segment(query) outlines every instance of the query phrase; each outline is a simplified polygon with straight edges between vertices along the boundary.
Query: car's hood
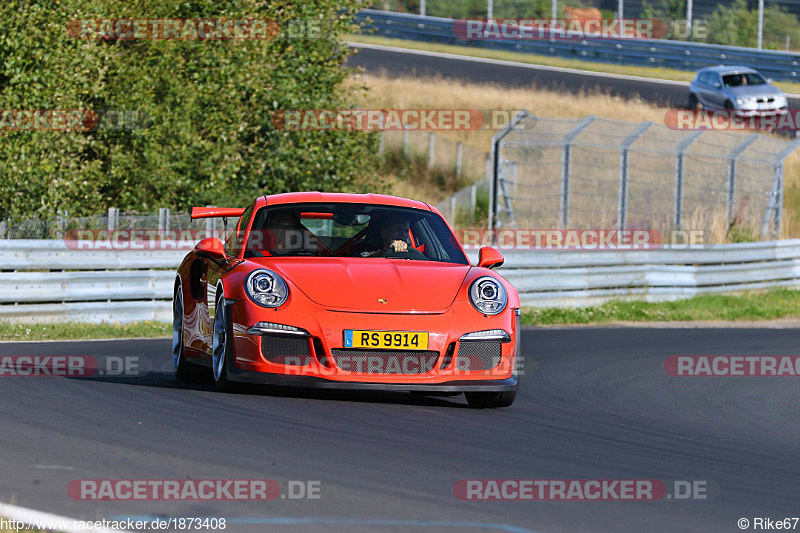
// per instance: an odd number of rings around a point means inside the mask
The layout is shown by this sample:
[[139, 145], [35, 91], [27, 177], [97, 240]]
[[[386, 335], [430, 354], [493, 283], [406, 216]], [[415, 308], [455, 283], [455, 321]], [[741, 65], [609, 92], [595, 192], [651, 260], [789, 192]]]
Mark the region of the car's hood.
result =
[[452, 304], [471, 266], [428, 261], [405, 260], [376, 258], [329, 258], [289, 257], [269, 260], [258, 260], [265, 266], [274, 270], [292, 283], [314, 302], [325, 307], [373, 312], [442, 312]]
[[782, 96], [783, 92], [777, 87], [767, 84], [760, 85], [753, 85], [730, 87], [726, 89], [729, 93], [737, 97]]

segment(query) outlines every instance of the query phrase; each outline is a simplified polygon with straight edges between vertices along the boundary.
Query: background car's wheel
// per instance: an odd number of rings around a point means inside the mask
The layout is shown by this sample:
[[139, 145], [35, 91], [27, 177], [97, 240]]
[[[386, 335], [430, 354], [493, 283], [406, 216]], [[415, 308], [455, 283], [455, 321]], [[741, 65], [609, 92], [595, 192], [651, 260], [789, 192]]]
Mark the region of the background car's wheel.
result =
[[730, 100], [726, 100], [724, 106], [726, 108], [724, 109], [729, 111], [734, 109], [734, 105], [733, 104]]
[[173, 364], [174, 375], [179, 382], [188, 381], [193, 377], [193, 370], [191, 363], [187, 362], [184, 353], [184, 318], [183, 295], [180, 285], [176, 286], [173, 301], [173, 340], [172, 344]]
[[702, 108], [701, 104], [700, 103], [695, 94], [693, 94], [693, 93], [689, 95], [688, 104], [688, 109], [693, 110], [701, 110]]
[[516, 391], [504, 391], [500, 392], [465, 392], [466, 399], [470, 407], [475, 408], [488, 408], [507, 407], [512, 405], [516, 396]]
[[233, 385], [228, 378], [228, 365], [229, 355], [228, 345], [229, 343], [227, 323], [226, 309], [224, 305], [224, 297], [220, 289], [216, 302], [213, 333], [212, 358], [212, 370], [216, 389], [223, 392], [228, 392], [233, 389]]

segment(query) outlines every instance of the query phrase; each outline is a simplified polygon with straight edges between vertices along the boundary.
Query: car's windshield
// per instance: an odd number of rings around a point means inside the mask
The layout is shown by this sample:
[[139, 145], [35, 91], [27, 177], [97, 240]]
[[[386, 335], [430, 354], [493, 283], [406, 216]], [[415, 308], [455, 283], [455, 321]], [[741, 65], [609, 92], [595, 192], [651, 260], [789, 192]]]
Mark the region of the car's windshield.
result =
[[247, 238], [245, 257], [288, 256], [385, 258], [469, 264], [455, 238], [442, 218], [433, 212], [410, 208], [363, 204], [337, 203], [305, 203], [268, 206], [261, 209], [253, 216], [253, 225]]
[[730, 74], [722, 76], [724, 87], [736, 87], [750, 85], [761, 85], [766, 84], [766, 80], [759, 74], [754, 72], [745, 72], [743, 73]]

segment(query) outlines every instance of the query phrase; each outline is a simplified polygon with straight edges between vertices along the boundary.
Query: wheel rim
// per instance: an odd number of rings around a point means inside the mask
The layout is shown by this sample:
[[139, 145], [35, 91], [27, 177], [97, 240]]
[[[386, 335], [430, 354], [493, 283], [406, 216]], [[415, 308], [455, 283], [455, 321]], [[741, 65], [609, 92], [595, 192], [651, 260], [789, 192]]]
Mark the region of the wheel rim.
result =
[[173, 302], [173, 339], [172, 343], [173, 359], [173, 365], [175, 370], [177, 370], [180, 364], [183, 350], [183, 310], [182, 291], [179, 287], [175, 294]]
[[225, 314], [224, 305], [216, 305], [213, 338], [213, 370], [215, 380], [219, 380], [222, 373], [225, 362], [225, 349], [226, 339]]

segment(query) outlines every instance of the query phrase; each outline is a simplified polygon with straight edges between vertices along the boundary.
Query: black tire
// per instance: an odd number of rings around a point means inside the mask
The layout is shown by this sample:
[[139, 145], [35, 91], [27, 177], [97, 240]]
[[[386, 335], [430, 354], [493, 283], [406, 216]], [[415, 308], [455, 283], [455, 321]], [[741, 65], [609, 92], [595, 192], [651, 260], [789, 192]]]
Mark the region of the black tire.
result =
[[516, 390], [511, 391], [493, 392], [465, 392], [466, 399], [470, 407], [480, 409], [491, 408], [508, 407], [512, 405], [515, 400], [516, 394]]
[[701, 110], [702, 106], [697, 98], [695, 94], [691, 93], [689, 96], [688, 103], [688, 109], [693, 110]]
[[227, 317], [228, 310], [224, 306], [224, 297], [222, 290], [218, 290], [218, 294], [216, 302], [213, 332], [212, 351], [212, 375], [214, 380], [215, 388], [221, 392], [232, 392], [235, 388], [235, 384], [229, 380], [228, 370], [230, 362], [230, 352], [231, 340]]
[[730, 111], [734, 109], [734, 105], [733, 104], [730, 100], [726, 100], [724, 105], [725, 109], [725, 110]]
[[184, 331], [184, 317], [183, 296], [180, 284], [176, 284], [173, 299], [173, 368], [175, 379], [179, 382], [193, 381], [197, 376], [197, 372], [195, 367], [185, 359]]

